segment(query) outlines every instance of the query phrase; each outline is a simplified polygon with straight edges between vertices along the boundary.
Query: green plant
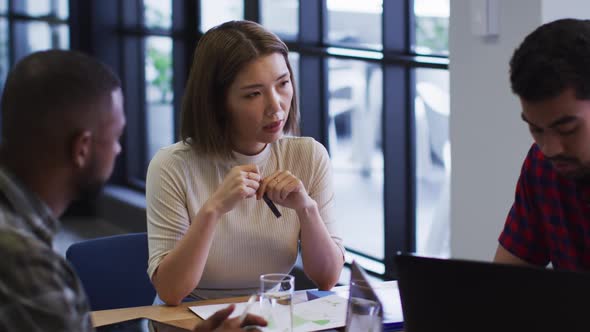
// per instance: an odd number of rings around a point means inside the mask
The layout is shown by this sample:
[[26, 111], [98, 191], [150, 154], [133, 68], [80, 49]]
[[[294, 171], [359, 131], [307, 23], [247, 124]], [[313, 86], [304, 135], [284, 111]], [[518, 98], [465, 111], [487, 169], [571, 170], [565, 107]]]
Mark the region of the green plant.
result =
[[420, 48], [427, 48], [429, 53], [441, 54], [448, 55], [448, 18], [438, 17], [417, 16], [416, 19], [416, 45]]
[[170, 100], [169, 96], [172, 92], [172, 60], [169, 54], [158, 49], [158, 48], [152, 46], [148, 48], [148, 55], [149, 61], [157, 73], [149, 83], [158, 89], [161, 93], [161, 103], [168, 103]]

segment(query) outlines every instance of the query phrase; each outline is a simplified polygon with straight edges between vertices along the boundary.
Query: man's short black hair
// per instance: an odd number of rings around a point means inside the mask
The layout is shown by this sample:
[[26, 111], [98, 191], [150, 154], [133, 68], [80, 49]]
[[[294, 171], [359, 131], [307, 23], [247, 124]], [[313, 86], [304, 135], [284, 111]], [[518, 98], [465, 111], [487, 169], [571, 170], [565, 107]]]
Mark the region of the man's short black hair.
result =
[[510, 76], [512, 91], [524, 100], [532, 102], [546, 100], [557, 96], [568, 88], [573, 88], [578, 99], [590, 99], [590, 20], [562, 19], [542, 25], [526, 37], [522, 43], [515, 51], [510, 62]]
[[104, 98], [109, 96], [115, 90], [121, 87], [121, 83], [118, 77], [110, 68], [94, 58], [75, 51], [67, 50], [50, 50], [31, 54], [19, 61], [8, 75], [2, 96], [2, 139], [4, 143], [14, 144], [26, 139], [25, 135], [36, 135], [30, 130], [45, 130], [70, 117], [76, 117], [77, 113], [84, 112], [90, 105], [97, 104]]

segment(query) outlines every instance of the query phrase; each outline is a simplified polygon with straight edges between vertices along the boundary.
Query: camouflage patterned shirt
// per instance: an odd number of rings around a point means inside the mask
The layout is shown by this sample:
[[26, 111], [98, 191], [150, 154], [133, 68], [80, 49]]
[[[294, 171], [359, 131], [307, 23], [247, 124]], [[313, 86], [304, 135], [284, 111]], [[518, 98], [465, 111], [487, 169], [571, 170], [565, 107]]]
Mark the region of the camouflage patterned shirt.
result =
[[93, 331], [89, 311], [89, 305], [80, 281], [67, 261], [52, 249], [52, 240], [57, 231], [59, 223], [52, 215], [48, 207], [35, 195], [4, 169], [0, 169], [0, 331]]

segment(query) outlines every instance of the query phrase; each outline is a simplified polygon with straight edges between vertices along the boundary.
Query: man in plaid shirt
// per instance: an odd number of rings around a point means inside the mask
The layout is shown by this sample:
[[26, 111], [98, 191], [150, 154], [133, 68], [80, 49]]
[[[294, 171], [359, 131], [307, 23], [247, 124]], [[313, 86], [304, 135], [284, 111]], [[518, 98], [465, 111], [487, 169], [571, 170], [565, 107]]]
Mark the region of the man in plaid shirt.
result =
[[528, 125], [535, 142], [527, 155], [517, 184], [515, 199], [506, 221], [505, 227], [499, 238], [499, 244], [495, 257], [496, 262], [543, 266], [551, 263], [555, 269], [574, 270], [590, 270], [590, 20], [563, 19], [543, 25], [530, 34], [515, 51], [510, 63], [510, 75], [512, 90], [520, 98], [522, 109], [521, 117]]
[[[92, 331], [89, 308], [81, 283], [70, 266], [62, 256], [53, 251], [52, 242], [58, 227], [57, 219], [72, 200], [83, 195], [97, 193], [112, 173], [115, 158], [121, 150], [119, 140], [125, 125], [121, 84], [116, 74], [103, 64], [89, 57], [73, 51], [52, 50], [29, 55], [19, 62], [8, 76], [2, 96], [2, 141], [0, 151], [0, 331]], [[241, 324], [266, 325], [260, 317], [249, 316], [243, 322], [238, 319], [226, 319], [233, 310], [231, 305], [196, 327], [195, 332], [238, 330]]]

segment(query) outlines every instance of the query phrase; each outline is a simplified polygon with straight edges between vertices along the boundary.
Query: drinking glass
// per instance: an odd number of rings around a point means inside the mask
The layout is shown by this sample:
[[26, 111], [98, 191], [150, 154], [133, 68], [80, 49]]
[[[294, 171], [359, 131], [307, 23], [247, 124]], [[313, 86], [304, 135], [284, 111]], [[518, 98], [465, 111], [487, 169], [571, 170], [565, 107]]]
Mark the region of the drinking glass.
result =
[[287, 332], [291, 332], [293, 328], [293, 307], [292, 303], [295, 277], [287, 274], [265, 274], [260, 276], [260, 307], [262, 317], [266, 319], [268, 323], [268, 329], [274, 331]]
[[346, 332], [378, 332], [382, 331], [382, 319], [381, 306], [375, 297], [375, 295], [368, 282], [361, 280], [356, 280], [351, 282], [350, 287], [349, 297], [346, 320]]
[[381, 309], [378, 302], [361, 298], [350, 298], [347, 316], [346, 329], [347, 332], [379, 332], [382, 330], [381, 325], [381, 319], [379, 315]]

